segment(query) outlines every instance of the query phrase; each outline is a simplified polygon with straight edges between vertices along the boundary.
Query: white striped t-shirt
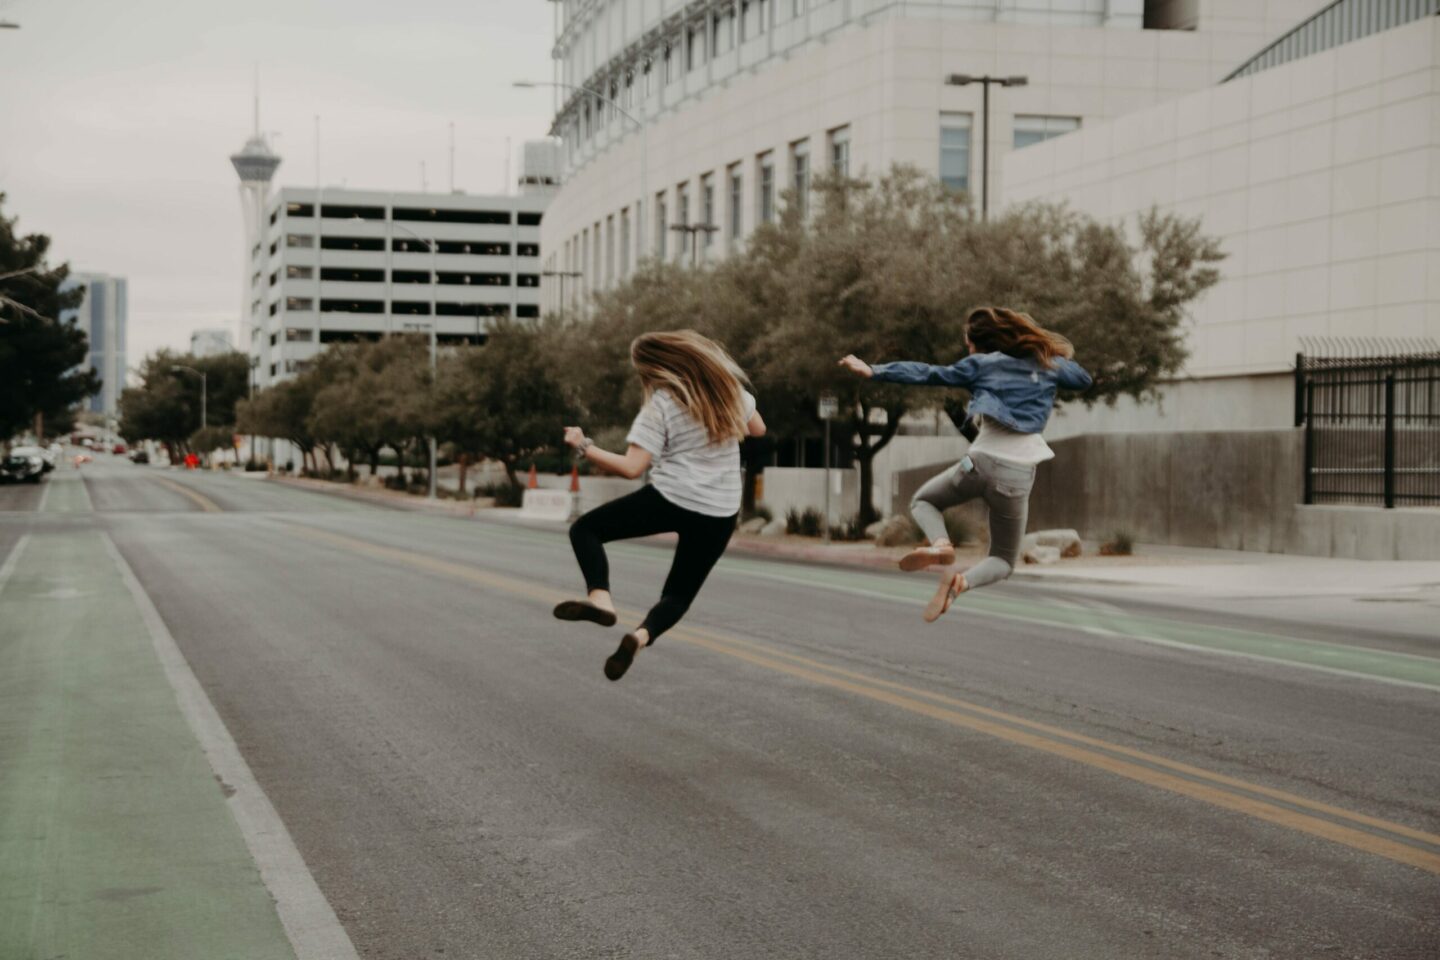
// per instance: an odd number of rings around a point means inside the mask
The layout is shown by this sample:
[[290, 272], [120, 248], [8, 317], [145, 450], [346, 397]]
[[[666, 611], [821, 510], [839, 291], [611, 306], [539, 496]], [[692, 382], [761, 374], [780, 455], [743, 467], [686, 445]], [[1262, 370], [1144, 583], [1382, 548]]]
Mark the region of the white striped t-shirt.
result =
[[[738, 440], [711, 443], [707, 431], [665, 389], [655, 391], [637, 416], [627, 437], [627, 443], [639, 446], [653, 455], [650, 482], [666, 499], [679, 507], [709, 516], [724, 517], [739, 513], [742, 482]], [[756, 409], [755, 397], [742, 389], [743, 415], [747, 424]]]

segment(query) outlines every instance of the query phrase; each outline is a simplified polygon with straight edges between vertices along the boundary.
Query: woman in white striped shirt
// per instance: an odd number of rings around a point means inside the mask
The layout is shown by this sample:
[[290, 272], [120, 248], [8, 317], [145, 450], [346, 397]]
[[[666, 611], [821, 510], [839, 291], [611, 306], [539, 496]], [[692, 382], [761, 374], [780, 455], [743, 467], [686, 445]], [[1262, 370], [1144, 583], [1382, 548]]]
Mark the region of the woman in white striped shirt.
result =
[[608, 564], [603, 543], [666, 532], [680, 534], [674, 560], [659, 600], [636, 629], [626, 634], [605, 665], [605, 675], [613, 681], [622, 678], [638, 652], [681, 619], [732, 536], [741, 501], [740, 438], [764, 435], [765, 427], [752, 395], [743, 388], [744, 374], [722, 347], [692, 330], [643, 334], [631, 343], [631, 358], [647, 398], [627, 437], [627, 452], [622, 455], [597, 448], [578, 425], [565, 428], [565, 441], [602, 469], [634, 479], [650, 469], [650, 482], [640, 490], [589, 511], [571, 526], [570, 538], [586, 582], [587, 599], [562, 601], [553, 612], [557, 618], [613, 626], [618, 619], [610, 592]]

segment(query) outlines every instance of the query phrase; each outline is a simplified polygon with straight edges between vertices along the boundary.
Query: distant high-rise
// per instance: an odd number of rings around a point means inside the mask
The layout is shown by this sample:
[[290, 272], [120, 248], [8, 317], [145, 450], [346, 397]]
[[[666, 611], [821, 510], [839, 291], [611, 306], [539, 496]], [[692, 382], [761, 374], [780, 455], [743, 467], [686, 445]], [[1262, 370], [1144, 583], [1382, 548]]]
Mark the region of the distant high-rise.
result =
[[85, 297], [78, 307], [62, 311], [60, 319], [65, 323], [77, 317], [80, 328], [86, 332], [89, 340], [89, 351], [86, 365], [97, 373], [102, 382], [101, 390], [89, 399], [86, 409], [114, 417], [118, 411], [118, 398], [125, 385], [126, 371], [127, 279], [98, 273], [77, 273], [70, 274], [62, 285], [62, 291], [78, 288], [84, 289]]
[[239, 152], [229, 157], [240, 180], [239, 190], [245, 224], [246, 245], [242, 273], [242, 296], [240, 318], [239, 343], [242, 349], [248, 350], [259, 322], [264, 299], [262, 281], [265, 260], [263, 239], [266, 225], [265, 219], [272, 179], [282, 159], [270, 149], [260, 131], [258, 81], [254, 102], [253, 133]]

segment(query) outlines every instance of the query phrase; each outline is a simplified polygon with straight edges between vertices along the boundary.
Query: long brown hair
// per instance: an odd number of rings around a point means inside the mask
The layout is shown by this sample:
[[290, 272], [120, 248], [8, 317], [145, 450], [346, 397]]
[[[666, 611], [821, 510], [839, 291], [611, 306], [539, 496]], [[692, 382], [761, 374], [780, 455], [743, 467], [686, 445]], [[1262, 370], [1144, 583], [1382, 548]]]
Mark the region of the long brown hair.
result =
[[707, 432], [712, 443], [741, 439], [747, 434], [741, 392], [745, 375], [738, 365], [720, 345], [693, 330], [647, 332], [634, 339], [630, 347], [631, 359], [641, 381], [647, 401], [656, 389], [664, 388]]
[[1055, 357], [1073, 358], [1074, 348], [1068, 339], [1044, 328], [1028, 315], [1007, 308], [986, 306], [973, 309], [966, 318], [966, 337], [981, 353], [1001, 352], [1013, 357], [1033, 359], [1047, 368], [1054, 366]]

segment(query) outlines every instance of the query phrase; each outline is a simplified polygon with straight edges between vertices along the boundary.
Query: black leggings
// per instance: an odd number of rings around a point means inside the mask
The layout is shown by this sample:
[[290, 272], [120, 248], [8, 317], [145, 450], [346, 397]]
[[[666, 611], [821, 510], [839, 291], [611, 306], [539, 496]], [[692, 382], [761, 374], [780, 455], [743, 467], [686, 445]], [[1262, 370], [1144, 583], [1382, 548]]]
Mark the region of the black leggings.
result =
[[724, 553], [735, 527], [735, 516], [715, 517], [688, 510], [672, 503], [649, 484], [636, 491], [584, 513], [570, 528], [570, 539], [589, 590], [609, 590], [609, 567], [603, 544], [615, 540], [647, 536], [665, 532], [678, 532], [679, 539], [672, 566], [658, 602], [651, 608], [641, 626], [646, 629], [652, 642], [679, 621], [689, 607], [718, 559]]

